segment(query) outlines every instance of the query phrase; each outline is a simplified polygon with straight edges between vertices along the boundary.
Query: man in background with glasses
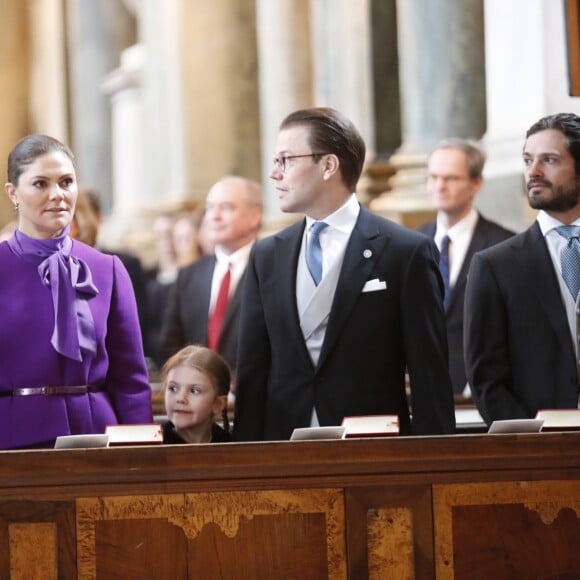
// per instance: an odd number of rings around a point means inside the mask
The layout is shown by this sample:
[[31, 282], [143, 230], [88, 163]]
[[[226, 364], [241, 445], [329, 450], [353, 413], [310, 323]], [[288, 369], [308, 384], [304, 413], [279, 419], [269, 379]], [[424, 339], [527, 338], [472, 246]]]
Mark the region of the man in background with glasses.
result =
[[[352, 122], [331, 108], [314, 108], [293, 112], [282, 122], [276, 145], [276, 155], [270, 176], [275, 182], [282, 211], [305, 214], [305, 219], [275, 235], [257, 242], [252, 251], [243, 292], [238, 360], [238, 385], [233, 437], [238, 440], [265, 440], [288, 439], [294, 428], [321, 425], [340, 425], [344, 416], [394, 414], [399, 416], [401, 434], [453, 434], [455, 426], [452, 391], [447, 366], [447, 347], [437, 249], [433, 241], [371, 213], [359, 204], [354, 192], [364, 164], [365, 144]], [[410, 376], [412, 415], [411, 421], [406, 395], [405, 371]]]
[[440, 265], [445, 287], [445, 306], [449, 355], [449, 367], [454, 394], [470, 398], [471, 394], [467, 381], [463, 352], [463, 317], [465, 289], [470, 262], [475, 253], [510, 238], [514, 233], [485, 218], [474, 207], [475, 200], [483, 185], [483, 170], [485, 163], [485, 155], [475, 143], [465, 139], [451, 138], [440, 142], [431, 153], [428, 161], [427, 190], [437, 211], [436, 220], [422, 226], [419, 230], [434, 239], [441, 253]]

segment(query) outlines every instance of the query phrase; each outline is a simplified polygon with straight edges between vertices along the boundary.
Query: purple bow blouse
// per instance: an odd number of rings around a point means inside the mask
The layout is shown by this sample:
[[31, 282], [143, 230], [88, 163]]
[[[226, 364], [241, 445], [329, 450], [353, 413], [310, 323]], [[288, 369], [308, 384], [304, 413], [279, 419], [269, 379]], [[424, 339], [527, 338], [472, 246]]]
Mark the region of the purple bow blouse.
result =
[[152, 421], [151, 395], [133, 289], [125, 268], [116, 256], [106, 255], [80, 242], [71, 240], [67, 233], [50, 240], [32, 239], [17, 231], [8, 242], [0, 243], [0, 391], [29, 387], [52, 386], [104, 385], [105, 391], [78, 395], [28, 396], [0, 397], [0, 449], [50, 446], [58, 435], [104, 432], [106, 425], [120, 423], [146, 423]]

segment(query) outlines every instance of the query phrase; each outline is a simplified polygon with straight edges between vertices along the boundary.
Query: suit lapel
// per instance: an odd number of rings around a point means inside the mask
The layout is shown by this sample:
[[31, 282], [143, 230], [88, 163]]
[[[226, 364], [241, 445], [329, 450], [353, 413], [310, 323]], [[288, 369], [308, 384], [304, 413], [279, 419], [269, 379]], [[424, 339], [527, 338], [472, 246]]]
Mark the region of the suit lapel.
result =
[[280, 296], [279, 303], [284, 305], [289, 322], [290, 334], [288, 340], [303, 345], [303, 353], [305, 361], [312, 366], [312, 360], [308, 352], [301, 329], [296, 296], [296, 289], [297, 267], [306, 220], [303, 220], [275, 236], [275, 262], [273, 266], [275, 273], [276, 285], [279, 290]]
[[340, 333], [349, 314], [360, 294], [388, 240], [385, 236], [381, 236], [377, 226], [373, 223], [372, 216], [369, 211], [362, 207], [360, 213], [347, 246], [331, 310], [327, 329], [318, 364], [318, 368], [323, 364], [326, 357]]
[[235, 290], [229, 300], [224, 320], [222, 329], [220, 333], [220, 340], [229, 333], [233, 321], [235, 320], [241, 305], [241, 301], [242, 297], [244, 280], [246, 275], [246, 271], [245, 269], [239, 280]]
[[528, 279], [527, 288], [536, 295], [539, 304], [544, 311], [558, 338], [562, 343], [563, 348], [570, 348], [570, 340], [568, 339], [570, 332], [558, 282], [551, 258], [539, 225], [536, 221], [524, 234], [517, 244], [514, 244], [513, 249], [523, 267], [521, 274], [526, 275]]

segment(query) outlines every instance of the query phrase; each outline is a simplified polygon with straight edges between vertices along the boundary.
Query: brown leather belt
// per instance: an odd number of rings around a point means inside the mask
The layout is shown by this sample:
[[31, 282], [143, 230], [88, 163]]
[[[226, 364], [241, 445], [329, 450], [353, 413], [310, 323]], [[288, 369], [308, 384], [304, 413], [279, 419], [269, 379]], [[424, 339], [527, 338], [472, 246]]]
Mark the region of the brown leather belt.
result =
[[0, 391], [0, 397], [19, 396], [26, 396], [41, 395], [45, 396], [62, 395], [76, 395], [85, 394], [93, 392], [97, 392], [105, 390], [105, 386], [101, 384], [99, 385], [67, 386], [50, 386], [22, 388]]

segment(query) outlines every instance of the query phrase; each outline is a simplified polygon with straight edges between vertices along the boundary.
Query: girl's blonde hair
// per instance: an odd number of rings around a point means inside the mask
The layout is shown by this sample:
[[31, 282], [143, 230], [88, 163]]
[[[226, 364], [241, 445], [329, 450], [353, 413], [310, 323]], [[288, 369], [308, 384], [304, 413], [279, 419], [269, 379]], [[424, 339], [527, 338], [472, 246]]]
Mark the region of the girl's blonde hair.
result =
[[[206, 374], [210, 379], [216, 391], [217, 396], [227, 396], [230, 390], [231, 378], [231, 371], [227, 362], [217, 353], [209, 348], [198, 345], [189, 345], [180, 350], [166, 361], [162, 368], [162, 376], [163, 384], [166, 385], [168, 372], [181, 365], [188, 366]], [[229, 432], [229, 423], [226, 406], [222, 413], [224, 431]]]

